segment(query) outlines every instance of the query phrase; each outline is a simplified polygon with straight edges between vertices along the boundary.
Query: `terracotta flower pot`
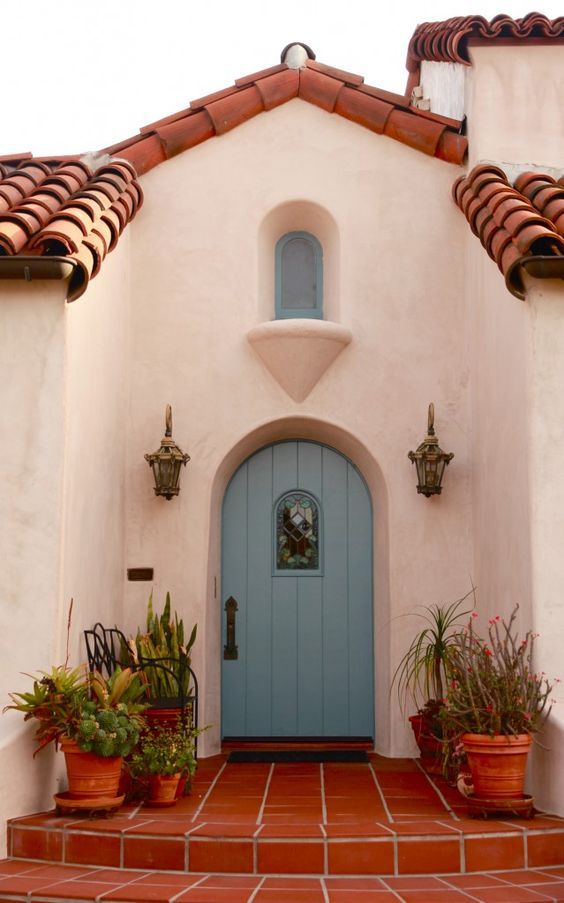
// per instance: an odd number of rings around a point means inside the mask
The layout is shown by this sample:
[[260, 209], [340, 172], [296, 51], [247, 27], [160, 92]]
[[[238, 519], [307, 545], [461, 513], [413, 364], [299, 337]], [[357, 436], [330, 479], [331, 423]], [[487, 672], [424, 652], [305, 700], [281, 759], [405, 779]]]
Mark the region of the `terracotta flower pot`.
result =
[[409, 717], [416, 741], [420, 751], [420, 759], [422, 767], [429, 773], [434, 774], [442, 774], [443, 748], [442, 742], [433, 735], [430, 722], [423, 714], [417, 714]]
[[180, 772], [173, 775], [149, 775], [149, 796], [147, 802], [149, 806], [163, 807], [175, 805], [178, 786], [181, 776]]
[[76, 742], [72, 740], [64, 739], [61, 743], [61, 748], [65, 756], [69, 788], [67, 796], [71, 799], [96, 799], [117, 797], [122, 764], [122, 757], [104, 757], [80, 750]]
[[462, 739], [472, 777], [474, 796], [486, 800], [505, 799], [520, 799], [524, 793], [524, 784], [527, 756], [532, 742], [530, 734], [510, 735], [497, 735], [463, 734]]

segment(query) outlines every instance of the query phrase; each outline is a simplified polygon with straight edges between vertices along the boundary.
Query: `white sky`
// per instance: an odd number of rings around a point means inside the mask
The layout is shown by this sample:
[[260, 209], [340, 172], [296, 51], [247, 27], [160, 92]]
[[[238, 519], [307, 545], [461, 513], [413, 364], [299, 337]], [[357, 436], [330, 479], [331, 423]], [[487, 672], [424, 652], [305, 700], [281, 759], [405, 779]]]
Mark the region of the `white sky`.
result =
[[[502, 11], [516, 18], [530, 12], [533, 1], [493, 0], [393, 0], [380, 3], [376, 0], [150, 0], [19, 0], [18, 4], [0, 0], [2, 31], [1, 69], [3, 86], [0, 122], [0, 155], [30, 151], [36, 155], [75, 153], [96, 150], [137, 133], [139, 127], [188, 106], [190, 100], [232, 84], [234, 79], [278, 63], [281, 49], [292, 40], [310, 44], [319, 61], [363, 75], [366, 83], [403, 94], [407, 76], [405, 61], [408, 42], [418, 22], [441, 20], [456, 15], [480, 14], [489, 19]], [[563, 13], [562, 0], [544, 0], [539, 10], [553, 19]]]

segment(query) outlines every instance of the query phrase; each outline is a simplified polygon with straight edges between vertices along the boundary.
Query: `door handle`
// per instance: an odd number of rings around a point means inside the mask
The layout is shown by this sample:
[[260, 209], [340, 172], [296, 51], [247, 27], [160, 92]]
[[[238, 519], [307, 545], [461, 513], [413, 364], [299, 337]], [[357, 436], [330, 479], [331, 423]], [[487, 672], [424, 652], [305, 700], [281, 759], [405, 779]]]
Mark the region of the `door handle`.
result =
[[238, 603], [233, 597], [229, 597], [225, 603], [226, 619], [226, 642], [224, 646], [224, 660], [238, 660], [238, 647], [236, 644], [236, 613], [238, 609]]

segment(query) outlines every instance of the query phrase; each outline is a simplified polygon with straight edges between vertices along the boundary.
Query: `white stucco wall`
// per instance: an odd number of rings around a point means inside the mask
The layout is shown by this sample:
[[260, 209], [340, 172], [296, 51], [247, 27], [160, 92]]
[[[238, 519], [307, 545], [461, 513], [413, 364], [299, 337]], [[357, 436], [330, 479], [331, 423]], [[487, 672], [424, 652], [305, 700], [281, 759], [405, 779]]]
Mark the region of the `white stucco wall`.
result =
[[128, 361], [129, 275], [130, 235], [126, 231], [117, 247], [105, 261], [102, 272], [90, 284], [87, 292], [82, 298], [66, 307], [66, 338], [67, 342], [66, 425], [64, 500], [63, 579], [64, 618], [59, 630], [65, 635], [66, 615], [70, 598], [74, 599], [71, 639], [73, 661], [86, 662], [86, 653], [82, 631], [99, 621], [110, 627], [121, 622], [124, 579], [125, 507], [125, 466], [129, 421], [128, 414], [129, 382]]
[[[458, 285], [466, 225], [449, 199], [456, 168], [296, 100], [156, 168], [144, 178], [145, 208], [132, 226], [131, 433], [128, 462], [127, 566], [155, 567], [155, 596], [161, 603], [167, 588], [186, 621], [199, 623], [200, 638], [194, 654], [204, 705], [202, 720], [213, 725], [202, 741], [205, 754], [217, 750], [220, 736], [219, 707], [220, 506], [225, 485], [238, 464], [261, 444], [281, 438], [302, 436], [333, 444], [359, 465], [371, 489], [375, 510], [375, 592], [377, 747], [382, 753], [399, 754], [413, 749], [405, 721], [389, 697], [390, 676], [413, 631], [414, 621], [395, 617], [422, 604], [455, 599], [467, 589], [473, 569], [468, 454], [468, 358], [465, 309]], [[247, 331], [273, 314], [273, 286], [268, 287], [273, 221], [282, 230], [308, 228], [318, 210], [325, 249], [326, 292], [331, 313], [352, 331], [353, 339], [301, 405], [291, 400], [267, 371], [246, 340]], [[180, 498], [169, 502], [153, 497], [150, 471], [142, 455], [158, 446], [166, 402], [173, 404], [174, 438], [193, 458], [183, 473]], [[428, 500], [416, 494], [414, 471], [406, 456], [424, 437], [429, 401], [435, 401], [437, 433], [444, 449], [455, 452], [442, 497]], [[131, 631], [143, 620], [149, 585], [127, 584], [125, 622]]]
[[[69, 599], [74, 597], [68, 661], [73, 666], [86, 660], [82, 630], [98, 619], [110, 624], [120, 620], [123, 589], [125, 485], [128, 385], [129, 241], [124, 235], [118, 249], [107, 259], [102, 273], [77, 303], [65, 305], [65, 283], [0, 283], [0, 362], [4, 415], [2, 419], [3, 478], [0, 490], [0, 509], [12, 515], [0, 519], [0, 543], [3, 564], [0, 632], [3, 642], [0, 669], [4, 705], [9, 691], [28, 690], [30, 680], [19, 672], [34, 673], [64, 662]], [[0, 851], [5, 848], [5, 818], [52, 806], [52, 793], [64, 786], [64, 763], [51, 749], [45, 750], [33, 761], [33, 725], [24, 725], [18, 713], [6, 713], [0, 720]]]
[[[59, 659], [61, 648], [55, 627], [59, 614], [59, 595], [64, 439], [64, 283], [35, 281], [31, 283], [7, 282], [0, 283], [0, 383], [2, 387], [2, 416], [0, 420], [0, 447], [2, 451], [2, 479], [0, 483], [0, 543], [1, 577], [0, 634], [2, 645], [0, 660], [0, 683], [3, 706], [8, 703], [8, 692], [28, 690], [29, 679], [21, 673], [48, 668]], [[54, 786], [54, 757], [45, 752], [42, 762], [32, 760], [34, 728], [23, 724], [21, 715], [9, 711], [0, 718], [0, 856], [5, 847], [5, 817], [47, 805]]]
[[[564, 610], [561, 603], [563, 582], [560, 521], [564, 487], [560, 466], [562, 448], [560, 399], [563, 382], [561, 359], [564, 294], [563, 283], [528, 280], [527, 301], [519, 302], [506, 290], [503, 277], [468, 228], [467, 239], [466, 294], [472, 325], [472, 474], [476, 579], [479, 597], [489, 615], [508, 613], [515, 602], [520, 602], [520, 626], [538, 631], [537, 666], [551, 678], [560, 675], [558, 646], [564, 624]], [[556, 175], [564, 169], [564, 117], [560, 100], [564, 86], [564, 55], [560, 46], [510, 46], [496, 48], [492, 45], [471, 47], [472, 67], [466, 75], [470, 167], [480, 160], [490, 160], [504, 167], [511, 178], [528, 167]], [[558, 704], [534, 751], [529, 786], [538, 805], [564, 815], [564, 784], [557, 761], [564, 725]], [[553, 695], [563, 701], [558, 686]]]
[[564, 90], [564, 54], [561, 45], [515, 46], [496, 47], [493, 42], [487, 46], [470, 46], [472, 66], [466, 70], [466, 109], [468, 113], [469, 166], [481, 160], [494, 160], [499, 162], [535, 164], [539, 166], [563, 168], [564, 124], [564, 112], [561, 101]]
[[[532, 551], [532, 585], [534, 602], [533, 629], [540, 634], [537, 640], [537, 665], [551, 681], [556, 677], [564, 682], [564, 669], [562, 663], [562, 635], [564, 627], [564, 556], [562, 552], [562, 538], [564, 534], [564, 481], [562, 470], [564, 455], [564, 361], [562, 351], [564, 344], [564, 286], [562, 282], [531, 280], [528, 296], [531, 327], [530, 364], [530, 399], [531, 403], [529, 477], [531, 487]], [[564, 739], [564, 684], [556, 684], [552, 696], [555, 702], [547, 728], [543, 733], [535, 750], [533, 775], [538, 806], [564, 813], [564, 777], [561, 752]]]
[[461, 120], [465, 114], [465, 87], [466, 67], [460, 63], [422, 61], [420, 72], [420, 84], [423, 90], [423, 97], [430, 99], [431, 111], [440, 115]]

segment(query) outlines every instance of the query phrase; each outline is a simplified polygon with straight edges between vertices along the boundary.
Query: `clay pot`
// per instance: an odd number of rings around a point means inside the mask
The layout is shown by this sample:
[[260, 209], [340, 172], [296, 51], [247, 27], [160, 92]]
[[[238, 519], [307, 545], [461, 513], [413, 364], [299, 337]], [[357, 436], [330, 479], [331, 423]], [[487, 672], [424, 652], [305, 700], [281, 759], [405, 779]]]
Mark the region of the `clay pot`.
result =
[[526, 764], [531, 744], [530, 734], [508, 735], [497, 735], [463, 734], [462, 739], [472, 777], [474, 797], [487, 800], [504, 799], [518, 800], [523, 796]]
[[442, 774], [443, 746], [441, 740], [437, 739], [432, 733], [430, 722], [422, 713], [408, 717], [410, 721], [420, 753], [420, 761], [422, 766], [428, 773], [435, 774]]
[[122, 765], [122, 757], [104, 757], [80, 750], [76, 742], [68, 739], [62, 739], [61, 748], [65, 756], [69, 789], [68, 794], [69, 799], [96, 799], [117, 797]]
[[149, 796], [147, 800], [147, 805], [151, 806], [162, 807], [172, 806], [176, 803], [178, 785], [181, 777], [180, 772], [173, 775], [149, 775]]

